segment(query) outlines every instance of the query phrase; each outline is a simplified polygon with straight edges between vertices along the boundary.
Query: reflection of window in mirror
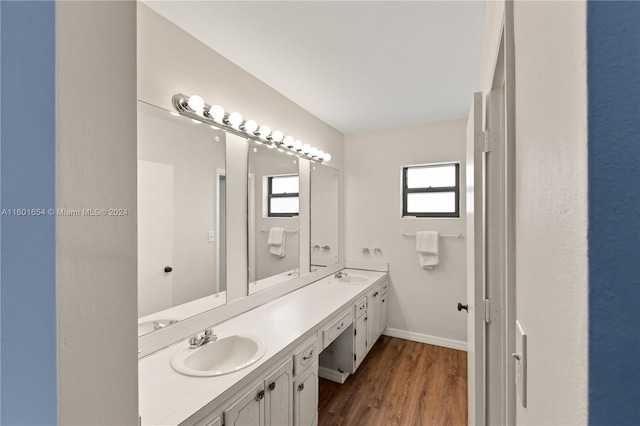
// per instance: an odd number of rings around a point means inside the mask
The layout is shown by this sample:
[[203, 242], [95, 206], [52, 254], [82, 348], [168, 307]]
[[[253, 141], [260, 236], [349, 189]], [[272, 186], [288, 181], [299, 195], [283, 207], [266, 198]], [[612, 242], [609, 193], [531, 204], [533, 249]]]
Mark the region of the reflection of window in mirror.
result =
[[268, 210], [267, 217], [291, 217], [299, 215], [299, 175], [281, 175], [279, 176], [268, 176], [267, 179]]

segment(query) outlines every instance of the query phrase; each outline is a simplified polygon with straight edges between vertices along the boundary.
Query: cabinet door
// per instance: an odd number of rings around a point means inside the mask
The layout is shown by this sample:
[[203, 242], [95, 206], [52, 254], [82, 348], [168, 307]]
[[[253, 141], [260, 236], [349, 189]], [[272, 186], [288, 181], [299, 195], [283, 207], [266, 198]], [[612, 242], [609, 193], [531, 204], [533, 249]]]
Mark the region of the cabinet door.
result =
[[225, 426], [263, 426], [265, 417], [264, 390], [263, 383], [259, 383], [246, 394], [234, 403], [224, 411], [224, 422]]
[[364, 358], [367, 352], [366, 342], [367, 338], [366, 315], [363, 315], [356, 321], [354, 330], [355, 330], [354, 352], [355, 354], [354, 367], [354, 371], [360, 364]]
[[318, 362], [316, 361], [311, 367], [294, 381], [294, 426], [316, 426], [318, 421]]
[[380, 326], [379, 333], [377, 334], [381, 335], [385, 329], [387, 325], [388, 293], [384, 293], [381, 298], [380, 301], [380, 311], [379, 315], [380, 319]]
[[265, 388], [265, 426], [289, 426], [293, 424], [292, 377], [293, 361], [290, 359], [268, 376], [265, 380], [264, 384]]
[[367, 352], [371, 349], [379, 336], [380, 322], [379, 313], [380, 315], [380, 287], [376, 286], [367, 296]]

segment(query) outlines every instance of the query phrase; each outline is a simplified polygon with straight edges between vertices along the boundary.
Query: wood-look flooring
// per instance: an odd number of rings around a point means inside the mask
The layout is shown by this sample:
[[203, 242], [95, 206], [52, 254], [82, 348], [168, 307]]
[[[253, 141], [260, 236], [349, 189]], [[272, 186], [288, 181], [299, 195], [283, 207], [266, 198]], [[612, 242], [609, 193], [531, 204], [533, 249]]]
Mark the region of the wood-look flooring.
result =
[[342, 425], [346, 426], [431, 425], [467, 425], [467, 352], [385, 336], [381, 336], [357, 370], [342, 385], [320, 378], [319, 395], [319, 426]]

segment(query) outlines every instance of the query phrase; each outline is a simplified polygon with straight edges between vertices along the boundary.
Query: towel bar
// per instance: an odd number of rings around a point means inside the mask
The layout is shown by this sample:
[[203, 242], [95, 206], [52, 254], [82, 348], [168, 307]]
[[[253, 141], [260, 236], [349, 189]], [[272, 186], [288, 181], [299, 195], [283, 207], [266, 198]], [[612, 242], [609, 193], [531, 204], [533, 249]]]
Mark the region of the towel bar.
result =
[[[298, 231], [299, 230], [291, 229], [285, 229], [285, 233], [297, 233]], [[264, 232], [267, 233], [271, 231], [268, 229], [260, 229], [260, 232]]]
[[[463, 234], [459, 233], [440, 233], [439, 236], [445, 238], [461, 238]], [[401, 235], [407, 237], [415, 237], [417, 233], [413, 232], [409, 232], [401, 231]]]

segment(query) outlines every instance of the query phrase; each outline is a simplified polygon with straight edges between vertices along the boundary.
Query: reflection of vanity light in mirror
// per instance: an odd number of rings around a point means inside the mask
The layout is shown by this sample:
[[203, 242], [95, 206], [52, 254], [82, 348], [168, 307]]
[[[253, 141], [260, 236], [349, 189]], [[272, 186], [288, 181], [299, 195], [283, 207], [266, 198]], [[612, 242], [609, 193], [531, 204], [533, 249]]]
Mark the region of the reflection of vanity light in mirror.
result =
[[284, 137], [283, 133], [278, 130], [272, 132], [271, 128], [265, 124], [258, 126], [256, 122], [252, 120], [243, 121], [242, 115], [236, 112], [226, 115], [222, 107], [218, 105], [208, 106], [201, 97], [194, 95], [190, 97], [180, 94], [175, 94], [172, 100], [173, 105], [179, 114], [211, 124], [221, 124], [223, 129], [232, 133], [255, 141], [259, 139], [264, 142], [271, 142], [273, 147], [277, 147], [280, 151], [299, 156], [315, 162], [328, 162], [331, 158], [330, 154], [297, 140], [291, 136]]

